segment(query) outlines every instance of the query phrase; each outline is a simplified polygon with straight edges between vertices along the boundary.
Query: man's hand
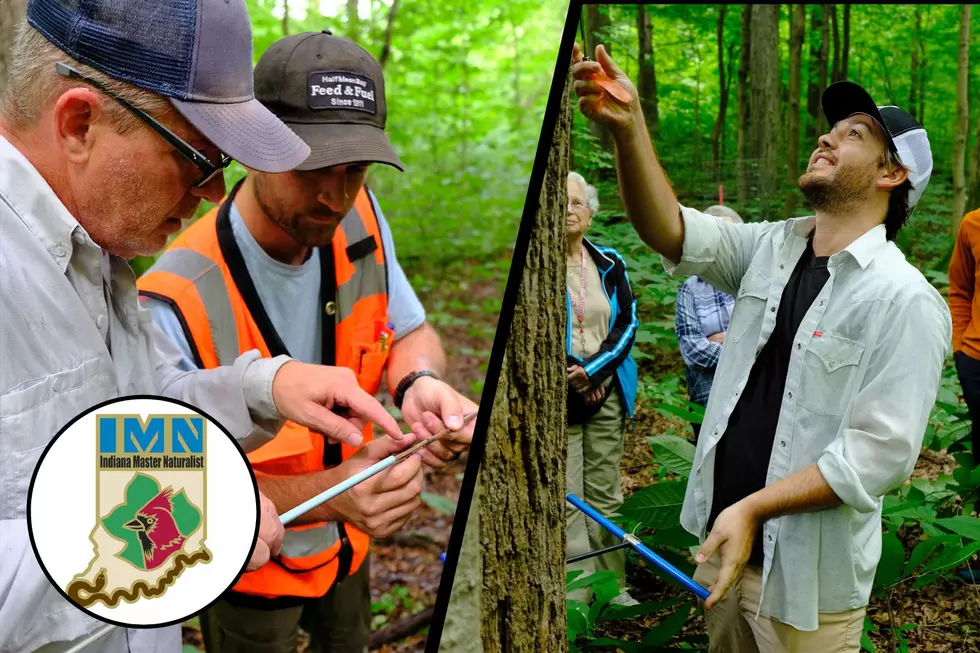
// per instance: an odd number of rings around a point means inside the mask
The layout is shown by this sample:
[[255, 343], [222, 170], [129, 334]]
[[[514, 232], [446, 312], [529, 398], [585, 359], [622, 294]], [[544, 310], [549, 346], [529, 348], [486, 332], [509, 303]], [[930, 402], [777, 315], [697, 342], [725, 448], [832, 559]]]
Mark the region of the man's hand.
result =
[[606, 396], [606, 389], [604, 386], [600, 386], [586, 393], [584, 401], [587, 406], [594, 406], [600, 403], [600, 401]]
[[478, 405], [457, 392], [447, 384], [431, 377], [419, 377], [406, 391], [402, 405], [402, 416], [413, 432], [421, 440], [427, 439], [446, 428], [455, 429], [451, 433], [422, 450], [421, 454], [423, 462], [433, 468], [444, 468], [448, 462], [456, 459], [470, 447], [476, 420], [472, 420], [462, 428], [464, 415], [478, 411]]
[[707, 561], [717, 551], [720, 555], [719, 575], [709, 590], [712, 592], [705, 604], [705, 609], [711, 609], [723, 598], [728, 591], [741, 577], [752, 550], [753, 543], [759, 524], [759, 520], [746, 502], [742, 501], [729, 507], [720, 513], [716, 519], [712, 530], [695, 557], [698, 564]]
[[284, 534], [284, 528], [280, 520], [275, 506], [272, 501], [260, 493], [259, 531], [257, 540], [250, 559], [246, 568], [247, 571], [253, 571], [265, 565], [271, 558], [279, 555]]
[[[613, 61], [601, 44], [596, 47], [595, 55], [596, 61], [585, 61], [580, 46], [576, 42], [573, 47], [572, 68], [575, 92], [578, 96], [578, 107], [583, 114], [590, 119], [610, 126], [615, 131], [626, 131], [636, 120], [640, 112], [637, 90], [631, 81]], [[603, 75], [626, 90], [630, 100], [624, 103], [600, 86]]]
[[391, 437], [399, 441], [403, 440], [403, 435], [397, 423], [377, 400], [359, 387], [356, 376], [349, 368], [313, 365], [292, 361], [280, 367], [273, 381], [272, 394], [278, 411], [284, 417], [325, 435], [329, 440], [360, 446], [364, 440], [360, 432], [367, 423], [372, 422], [379, 426]]
[[[423, 486], [423, 477], [420, 457], [413, 455], [371, 478], [360, 483], [331, 501], [331, 507], [343, 516], [344, 521], [351, 523], [374, 538], [387, 537], [402, 528], [421, 503], [420, 496]], [[348, 478], [393, 454], [397, 454], [413, 443], [414, 437], [410, 434], [403, 442], [395, 441], [389, 438], [377, 438], [365, 445], [335, 469], [344, 478]]]
[[719, 332], [707, 337], [707, 340], [720, 344], [724, 344], [725, 332]]
[[577, 392], [584, 394], [593, 390], [592, 382], [582, 366], [576, 365], [567, 367], [568, 376], [567, 380], [571, 388]]

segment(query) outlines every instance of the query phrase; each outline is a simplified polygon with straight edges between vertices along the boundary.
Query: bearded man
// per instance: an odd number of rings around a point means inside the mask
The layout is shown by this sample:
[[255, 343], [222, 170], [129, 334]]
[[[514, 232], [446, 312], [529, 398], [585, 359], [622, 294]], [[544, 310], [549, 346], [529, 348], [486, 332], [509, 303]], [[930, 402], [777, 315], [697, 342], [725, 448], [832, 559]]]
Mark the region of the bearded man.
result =
[[[866, 91], [852, 82], [837, 82], [826, 89], [821, 100], [831, 129], [820, 137], [798, 186], [815, 214], [773, 223], [730, 224], [679, 204], [655, 155], [633, 84], [598, 45], [595, 61], [585, 61], [575, 45], [573, 74], [581, 112], [608, 126], [614, 134], [620, 190], [632, 224], [643, 241], [660, 253], [670, 274], [696, 275], [736, 299], [707, 407], [681, 515], [682, 525], [702, 540], [695, 579], [713, 591], [704, 605], [711, 652], [859, 651], [863, 620], [881, 550], [881, 498], [909, 478], [917, 458], [951, 339], [951, 318], [943, 298], [907, 260], [893, 242], [927, 185], [933, 164], [926, 132], [911, 115], [896, 106], [878, 107]], [[630, 91], [629, 103], [605, 95], [594, 77], [602, 72]]]

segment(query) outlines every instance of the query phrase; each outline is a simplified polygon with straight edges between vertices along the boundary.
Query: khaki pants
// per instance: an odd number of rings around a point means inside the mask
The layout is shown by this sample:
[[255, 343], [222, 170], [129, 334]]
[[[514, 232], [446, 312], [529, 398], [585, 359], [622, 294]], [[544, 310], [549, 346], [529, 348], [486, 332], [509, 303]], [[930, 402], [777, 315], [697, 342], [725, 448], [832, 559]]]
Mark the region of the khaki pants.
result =
[[[584, 424], [568, 426], [567, 490], [591, 505], [603, 515], [612, 515], [622, 506], [623, 498], [620, 482], [620, 462], [623, 454], [624, 438], [624, 418], [619, 395], [614, 385], [609, 384], [610, 395], [598, 413]], [[566, 502], [566, 555], [569, 557], [618, 544], [617, 538]], [[622, 578], [625, 574], [625, 549], [592, 558], [568, 565], [567, 571], [584, 570], [583, 577], [600, 570], [610, 570], [618, 572]], [[570, 594], [569, 598], [588, 601], [589, 591], [577, 591]], [[620, 584], [625, 588], [625, 577]]]
[[300, 626], [310, 635], [310, 645], [306, 650], [311, 653], [367, 653], [371, 631], [369, 555], [357, 572], [339, 583], [325, 596], [319, 599], [310, 599], [304, 605], [276, 610], [253, 609], [235, 605], [223, 600], [219, 601], [200, 616], [206, 653], [296, 653]]
[[[761, 614], [755, 619], [762, 588], [761, 568], [747, 565], [741, 579], [713, 609], [704, 612], [709, 641], [709, 653], [859, 653], [866, 608], [831, 614], [819, 614], [817, 631], [801, 631]], [[698, 566], [693, 578], [705, 588], [713, 584], [718, 574], [718, 555]]]

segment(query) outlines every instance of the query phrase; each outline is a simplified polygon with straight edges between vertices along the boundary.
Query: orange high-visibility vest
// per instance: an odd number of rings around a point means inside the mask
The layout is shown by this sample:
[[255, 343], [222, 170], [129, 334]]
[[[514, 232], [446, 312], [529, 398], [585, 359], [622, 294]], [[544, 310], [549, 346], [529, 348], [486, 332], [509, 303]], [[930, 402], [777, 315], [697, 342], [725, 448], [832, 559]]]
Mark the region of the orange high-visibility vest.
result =
[[[168, 302], [178, 317], [199, 368], [209, 368], [230, 364], [241, 354], [257, 348], [265, 358], [287, 353], [259, 300], [231, 228], [229, 210], [239, 184], [222, 203], [181, 233], [137, 283], [140, 294]], [[387, 325], [387, 273], [379, 222], [367, 191], [362, 187], [349, 214], [341, 221], [329, 248], [321, 248], [321, 303], [324, 307], [323, 363], [348, 367], [356, 373], [359, 386], [371, 395], [378, 391], [388, 356], [388, 347], [379, 345], [378, 335]], [[260, 597], [322, 597], [341, 579], [357, 571], [368, 553], [370, 537], [349, 524], [320, 522], [286, 528], [281, 556], [258, 570], [244, 574], [233, 589], [239, 593]], [[298, 424], [288, 421], [273, 440], [247, 455], [256, 475], [302, 475], [321, 471], [348, 458], [357, 450], [346, 444], [326, 444], [323, 437]], [[373, 437], [370, 423], [363, 431], [365, 443]]]

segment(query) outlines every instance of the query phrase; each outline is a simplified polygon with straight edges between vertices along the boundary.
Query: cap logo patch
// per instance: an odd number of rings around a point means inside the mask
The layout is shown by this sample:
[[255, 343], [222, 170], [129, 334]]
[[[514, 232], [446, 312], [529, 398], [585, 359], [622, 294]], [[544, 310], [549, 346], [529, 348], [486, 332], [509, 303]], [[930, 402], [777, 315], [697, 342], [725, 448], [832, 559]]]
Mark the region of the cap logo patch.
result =
[[377, 115], [376, 87], [373, 80], [363, 75], [342, 71], [316, 71], [308, 75], [308, 104], [312, 110], [355, 110]]

